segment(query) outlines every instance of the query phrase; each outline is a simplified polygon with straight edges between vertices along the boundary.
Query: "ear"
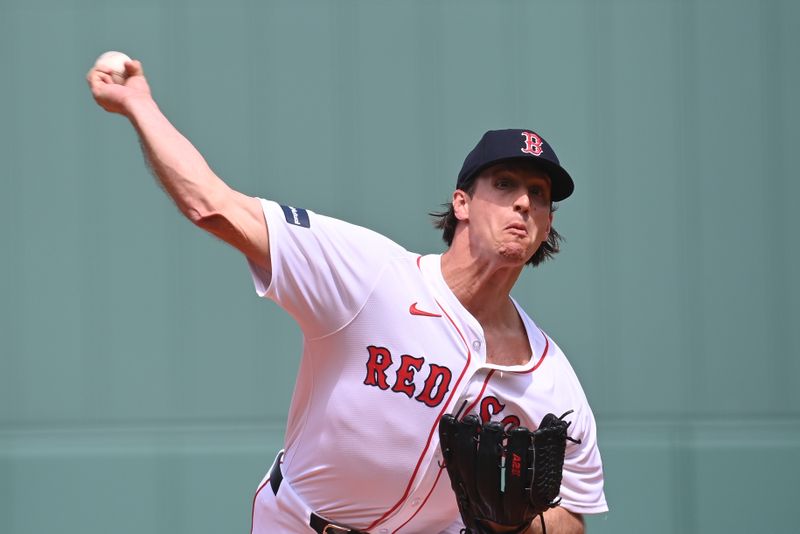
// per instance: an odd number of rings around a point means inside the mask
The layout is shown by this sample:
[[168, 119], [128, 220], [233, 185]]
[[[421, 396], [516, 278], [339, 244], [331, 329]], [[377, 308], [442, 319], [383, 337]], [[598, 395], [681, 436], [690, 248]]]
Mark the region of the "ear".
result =
[[548, 223], [546, 229], [546, 238], [549, 237], [550, 232], [552, 227], [553, 217], [553, 212], [551, 209], [548, 219]]
[[470, 198], [464, 190], [456, 189], [453, 194], [452, 204], [456, 218], [463, 221], [469, 219], [469, 202]]

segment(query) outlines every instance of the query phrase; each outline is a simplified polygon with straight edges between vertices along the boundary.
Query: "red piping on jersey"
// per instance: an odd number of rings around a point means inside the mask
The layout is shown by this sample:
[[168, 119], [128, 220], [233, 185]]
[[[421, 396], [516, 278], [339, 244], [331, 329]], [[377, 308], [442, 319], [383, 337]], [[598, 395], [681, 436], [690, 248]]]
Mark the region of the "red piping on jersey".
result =
[[[466, 408], [462, 413], [465, 415], [471, 412], [476, 405], [482, 398], [489, 381], [497, 369], [491, 369], [488, 374], [479, 393], [473, 403]], [[541, 356], [534, 366], [530, 370], [522, 371], [509, 371], [518, 374], [522, 374], [531, 373], [537, 369], [540, 366], [548, 352], [549, 348], [549, 341], [546, 335], [540, 330], [545, 340], [545, 346]]]
[[479, 393], [476, 398], [473, 402], [467, 409], [463, 411], [463, 415], [468, 415], [471, 411], [483, 396], [484, 393], [490, 379], [492, 377], [496, 370], [492, 368], [485, 379], [482, 387]]
[[517, 374], [522, 374], [531, 373], [535, 371], [543, 362], [549, 350], [549, 340], [546, 334], [540, 329], [540, 333], [541, 333], [545, 341], [545, 346], [543, 350], [542, 354], [537, 362], [530, 370], [520, 371], [508, 371]]
[[252, 510], [251, 515], [251, 526], [250, 533], [253, 534], [255, 509], [256, 503], [258, 496], [262, 490], [269, 482], [270, 478], [268, 477], [261, 485], [257, 490], [253, 498]]
[[[262, 490], [269, 482], [271, 477], [267, 477], [265, 481], [261, 484], [254, 495], [251, 516], [251, 528], [250, 533], [253, 534], [255, 509], [256, 503], [258, 496]], [[279, 459], [276, 455], [276, 461], [279, 461], [279, 465], [283, 463], [283, 455], [280, 455]], [[273, 470], [271, 468], [270, 472]]]
[[440, 467], [439, 471], [433, 484], [430, 490], [423, 501], [413, 515], [401, 525], [396, 529], [391, 534], [396, 534], [418, 514], [425, 505], [436, 487], [443, 471], [444, 467]]
[[[444, 404], [431, 429], [426, 443], [404, 492], [400, 499], [386, 512], [366, 528], [368, 531], [373, 529], [378, 525], [385, 521], [390, 514], [400, 507], [407, 498], [410, 492], [412, 484], [416, 477], [423, 459], [428, 450], [435, 431], [437, 430], [439, 421], [452, 401], [456, 391], [468, 368], [471, 361], [471, 352], [465, 337], [452, 319], [437, 300], [436, 303], [453, 326], [461, 338], [467, 351], [467, 360], [447, 400]], [[419, 257], [417, 262], [419, 266]]]

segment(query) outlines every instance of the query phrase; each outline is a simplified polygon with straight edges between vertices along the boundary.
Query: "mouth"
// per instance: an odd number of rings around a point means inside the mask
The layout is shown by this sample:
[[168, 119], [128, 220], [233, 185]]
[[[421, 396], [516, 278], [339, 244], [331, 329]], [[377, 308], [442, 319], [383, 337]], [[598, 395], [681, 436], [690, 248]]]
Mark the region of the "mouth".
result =
[[521, 237], [527, 237], [528, 233], [527, 227], [521, 223], [513, 223], [506, 226], [504, 230], [508, 231], [514, 235]]

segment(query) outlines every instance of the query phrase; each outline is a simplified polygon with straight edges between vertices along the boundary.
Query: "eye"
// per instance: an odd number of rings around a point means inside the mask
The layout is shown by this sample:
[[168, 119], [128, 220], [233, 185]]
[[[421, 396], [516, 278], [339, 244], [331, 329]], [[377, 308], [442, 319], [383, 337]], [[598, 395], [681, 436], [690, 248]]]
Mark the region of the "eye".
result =
[[500, 189], [507, 189], [513, 186], [513, 183], [511, 179], [505, 177], [501, 177], [496, 180], [495, 186]]
[[538, 185], [533, 185], [535, 186], [530, 187], [529, 192], [532, 196], [538, 197], [542, 197], [544, 195], [544, 191], [543, 187]]

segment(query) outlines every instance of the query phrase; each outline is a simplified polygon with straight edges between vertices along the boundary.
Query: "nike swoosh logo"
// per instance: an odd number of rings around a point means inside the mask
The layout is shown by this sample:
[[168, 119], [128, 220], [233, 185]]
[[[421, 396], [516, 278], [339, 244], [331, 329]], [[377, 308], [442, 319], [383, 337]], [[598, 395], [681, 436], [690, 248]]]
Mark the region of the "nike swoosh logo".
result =
[[415, 315], [429, 317], [441, 317], [441, 314], [433, 313], [421, 310], [417, 308], [417, 302], [413, 302], [409, 308], [410, 314]]

